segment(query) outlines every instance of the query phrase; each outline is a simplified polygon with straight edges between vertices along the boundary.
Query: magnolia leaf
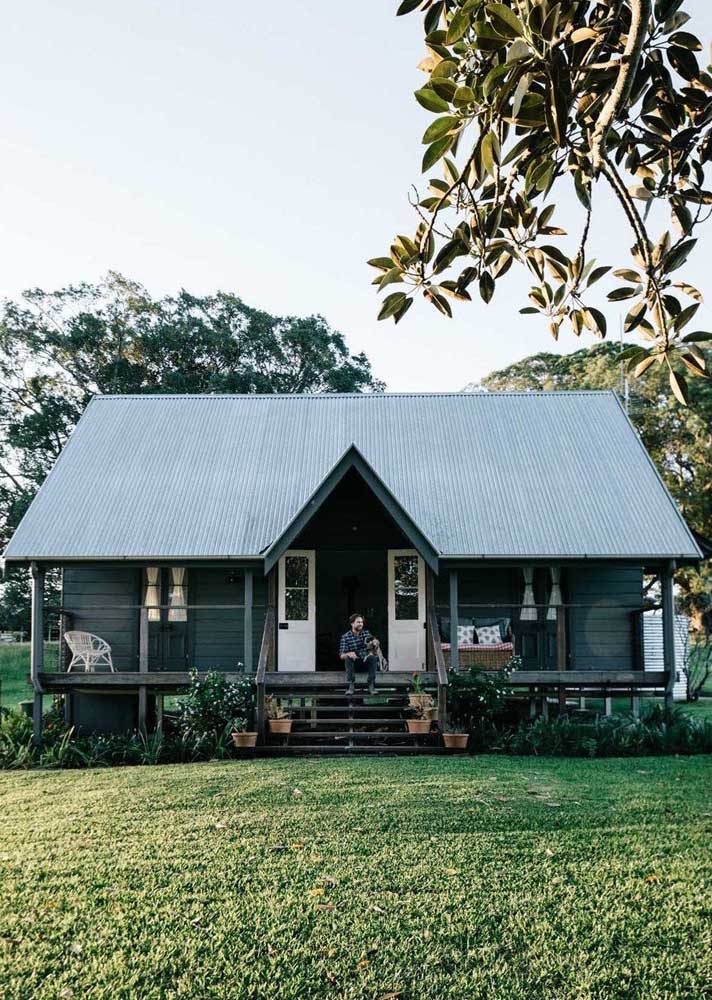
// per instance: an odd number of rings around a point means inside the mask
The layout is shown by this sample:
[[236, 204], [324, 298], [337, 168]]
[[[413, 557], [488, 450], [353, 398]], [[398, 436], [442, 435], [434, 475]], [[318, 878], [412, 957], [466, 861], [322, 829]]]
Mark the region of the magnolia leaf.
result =
[[391, 283], [403, 282], [403, 269], [399, 266], [393, 267], [380, 278], [380, 287], [382, 288]]
[[592, 271], [588, 279], [586, 288], [590, 287], [602, 277], [611, 270], [610, 266], [599, 266]]
[[644, 348], [635, 345], [631, 345], [619, 353], [616, 360], [621, 362], [624, 361], [636, 361], [647, 354]]
[[633, 185], [628, 188], [628, 192], [634, 199], [646, 201], [650, 201], [653, 197], [652, 193], [643, 185]]
[[609, 292], [607, 296], [609, 301], [618, 301], [634, 297], [637, 294], [635, 289], [623, 286]]
[[695, 331], [697, 332], [687, 334], [682, 338], [684, 343], [698, 343], [712, 341], [712, 333], [700, 331]]
[[510, 8], [500, 3], [489, 3], [486, 8], [495, 29], [503, 36], [514, 38], [524, 36], [525, 33], [523, 24]]
[[447, 45], [452, 45], [464, 36], [470, 26], [471, 21], [469, 12], [459, 9], [454, 15], [450, 23], [445, 40]]
[[423, 0], [403, 0], [396, 12], [396, 16], [404, 15], [411, 12], [420, 6]]
[[605, 337], [607, 332], [607, 323], [604, 315], [600, 310], [590, 307], [584, 310], [584, 314], [588, 313], [592, 318], [595, 325], [595, 329], [591, 327], [592, 332], [596, 333], [602, 337]]
[[463, 107], [475, 103], [476, 99], [474, 91], [468, 86], [459, 86], [456, 90], [452, 99], [452, 102], [459, 107]]
[[639, 273], [631, 269], [623, 268], [619, 269], [615, 269], [613, 272], [614, 275], [637, 285], [640, 281]]
[[495, 165], [498, 165], [500, 161], [500, 149], [499, 142], [495, 133], [490, 131], [484, 137], [482, 141], [482, 159], [484, 167], [490, 175], [494, 176], [495, 172]]
[[426, 130], [423, 136], [422, 142], [426, 144], [432, 143], [436, 140], [448, 134], [460, 125], [460, 119], [453, 116], [445, 116], [434, 120]]
[[447, 135], [442, 138], [432, 143], [425, 152], [422, 163], [422, 172], [426, 171], [432, 166], [449, 150], [453, 143], [455, 137], [451, 135]]
[[655, 363], [657, 359], [655, 355], [649, 355], [638, 364], [637, 364], [633, 372], [634, 378], [639, 378], [651, 365]]
[[635, 305], [628, 313], [625, 318], [624, 325], [625, 332], [630, 332], [638, 326], [644, 318], [647, 307], [647, 303], [643, 300]]
[[674, 246], [665, 256], [664, 261], [664, 270], [668, 273], [682, 266], [688, 258], [689, 254], [696, 244], [697, 240], [693, 239]]
[[483, 271], [479, 280], [479, 287], [481, 298], [487, 303], [489, 303], [494, 293], [495, 283], [492, 277], [488, 271]]
[[389, 257], [378, 257], [367, 260], [367, 263], [371, 266], [383, 271], [389, 271], [393, 266], [393, 260]]
[[674, 327], [676, 332], [681, 331], [684, 327], [692, 318], [699, 308], [699, 303], [694, 303], [683, 310], [674, 318]]
[[395, 325], [399, 322], [413, 304], [413, 298], [406, 298], [405, 302], [401, 304], [393, 315]]
[[687, 406], [689, 399], [689, 392], [686, 380], [682, 374], [678, 373], [671, 369], [669, 376], [670, 385], [674, 395], [682, 405]]
[[691, 353], [683, 353], [679, 355], [680, 359], [694, 376], [699, 377], [706, 377], [707, 375], [704, 359], [702, 361], [695, 355]]
[[575, 44], [584, 41], [596, 38], [598, 37], [598, 33], [595, 29], [588, 27], [582, 27], [573, 31], [570, 36], [570, 40]]
[[674, 287], [679, 289], [684, 292], [684, 293], [698, 302], [703, 302], [703, 297], [697, 288], [686, 282], [679, 282], [674, 284]]
[[447, 102], [440, 97], [428, 86], [414, 92], [414, 95], [419, 104], [427, 110], [438, 113], [449, 111], [449, 106]]
[[406, 295], [402, 292], [389, 294], [383, 302], [377, 318], [381, 320], [385, 319], [394, 314], [397, 310], [401, 308], [406, 301]]

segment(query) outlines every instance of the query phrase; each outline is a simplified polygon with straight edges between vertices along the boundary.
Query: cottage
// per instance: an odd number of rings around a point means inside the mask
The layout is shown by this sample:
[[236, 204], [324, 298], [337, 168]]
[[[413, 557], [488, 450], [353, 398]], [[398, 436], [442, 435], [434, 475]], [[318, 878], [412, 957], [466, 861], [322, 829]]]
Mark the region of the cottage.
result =
[[[255, 678], [261, 728], [265, 693], [343, 692], [344, 677], [337, 646], [350, 612], [360, 611], [381, 641], [391, 669], [377, 678], [384, 691], [405, 686], [414, 670], [437, 689], [442, 717], [446, 711], [448, 666], [516, 664], [509, 683], [530, 694], [627, 691], [673, 690], [672, 574], [676, 566], [698, 562], [700, 551], [613, 392], [244, 396], [99, 396], [93, 399], [5, 551], [6, 565], [31, 564], [33, 576], [32, 676], [38, 737], [42, 693], [64, 692], [76, 724], [111, 729], [160, 725], [162, 696], [185, 685], [190, 667], [249, 673]], [[44, 669], [42, 643], [44, 578], [49, 566], [62, 568], [61, 630], [91, 632], [109, 644], [113, 669], [88, 672]], [[643, 573], [658, 573], [662, 582], [665, 671], [644, 670], [642, 630]]]

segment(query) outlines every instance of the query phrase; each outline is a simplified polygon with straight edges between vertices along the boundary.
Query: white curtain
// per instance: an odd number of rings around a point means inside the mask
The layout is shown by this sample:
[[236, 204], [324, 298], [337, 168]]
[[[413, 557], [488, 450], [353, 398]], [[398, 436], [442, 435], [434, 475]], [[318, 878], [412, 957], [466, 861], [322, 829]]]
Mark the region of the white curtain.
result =
[[146, 582], [144, 598], [144, 606], [149, 606], [148, 615], [149, 621], [160, 621], [160, 608], [157, 606], [160, 604], [159, 583], [159, 574], [160, 572], [158, 567], [146, 567]]
[[533, 585], [534, 571], [533, 567], [526, 567], [522, 570], [525, 584], [520, 615], [520, 619], [524, 621], [536, 621], [538, 616], [534, 596]]
[[185, 580], [186, 570], [184, 567], [171, 567], [171, 585], [169, 595], [169, 605], [168, 620], [174, 622], [182, 622], [187, 621], [186, 594]]
[[548, 602], [549, 606], [547, 612], [547, 620], [554, 621], [557, 619], [557, 609], [562, 603], [562, 597], [560, 585], [561, 572], [558, 566], [550, 566], [551, 580], [551, 589]]

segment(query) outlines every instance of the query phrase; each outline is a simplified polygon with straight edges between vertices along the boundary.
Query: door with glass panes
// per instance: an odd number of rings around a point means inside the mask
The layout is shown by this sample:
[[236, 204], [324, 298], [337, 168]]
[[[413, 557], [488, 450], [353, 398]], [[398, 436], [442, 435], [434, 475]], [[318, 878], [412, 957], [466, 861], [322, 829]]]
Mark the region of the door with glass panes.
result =
[[314, 671], [316, 667], [316, 651], [315, 550], [290, 550], [278, 562], [278, 642], [277, 661], [279, 670], [294, 671]]
[[148, 649], [149, 671], [184, 671], [188, 669], [187, 571], [185, 567], [148, 567], [144, 570], [143, 593], [143, 604], [148, 607], [148, 628], [149, 636]]
[[425, 573], [424, 562], [415, 550], [399, 549], [388, 551], [388, 615], [389, 623], [388, 650], [389, 666], [391, 670], [411, 671], [424, 670], [426, 657], [425, 602]]

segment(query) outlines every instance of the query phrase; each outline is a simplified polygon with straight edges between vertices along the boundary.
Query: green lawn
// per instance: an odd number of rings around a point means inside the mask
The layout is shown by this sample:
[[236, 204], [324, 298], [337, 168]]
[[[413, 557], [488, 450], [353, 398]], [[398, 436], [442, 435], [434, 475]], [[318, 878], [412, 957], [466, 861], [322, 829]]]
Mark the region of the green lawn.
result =
[[[28, 683], [30, 668], [30, 643], [22, 643], [8, 644], [0, 643], [0, 706], [7, 708], [16, 708], [20, 701], [32, 699], [32, 690]], [[57, 669], [58, 643], [45, 643], [45, 657], [46, 669], [51, 670]]]
[[308, 1000], [313, 998], [545, 1000], [702, 998], [712, 979], [709, 921], [712, 890], [710, 778], [710, 757], [590, 761], [523, 758], [466, 757], [406, 759], [299, 759], [73, 772], [0, 774], [3, 821], [0, 831], [0, 979], [4, 1000], [206, 998]]

